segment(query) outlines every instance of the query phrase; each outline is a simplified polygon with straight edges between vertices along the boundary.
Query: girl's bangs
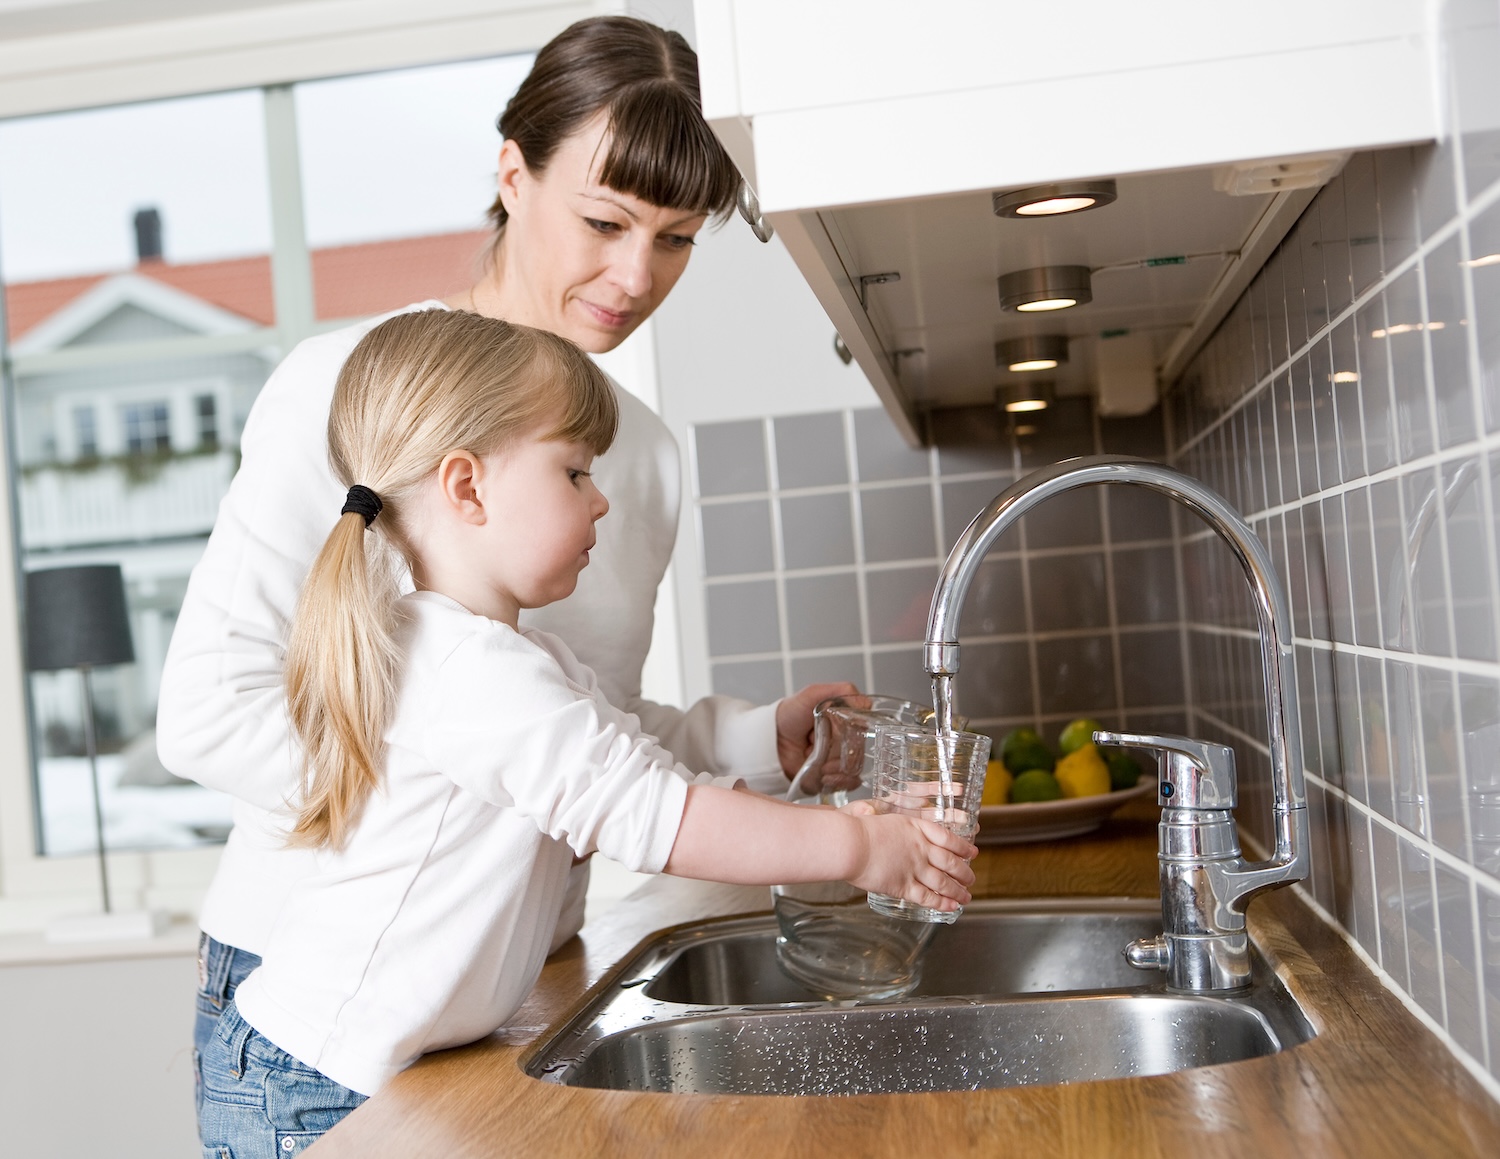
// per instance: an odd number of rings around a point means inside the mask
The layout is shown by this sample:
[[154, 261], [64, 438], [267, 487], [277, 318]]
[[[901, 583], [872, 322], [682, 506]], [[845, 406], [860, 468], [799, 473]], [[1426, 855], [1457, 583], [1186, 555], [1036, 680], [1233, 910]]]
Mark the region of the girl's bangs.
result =
[[550, 440], [573, 442], [589, 447], [595, 455], [603, 455], [613, 443], [618, 428], [618, 403], [608, 377], [584, 353], [570, 351], [571, 357], [560, 359], [559, 387], [562, 416], [558, 424], [546, 437]]

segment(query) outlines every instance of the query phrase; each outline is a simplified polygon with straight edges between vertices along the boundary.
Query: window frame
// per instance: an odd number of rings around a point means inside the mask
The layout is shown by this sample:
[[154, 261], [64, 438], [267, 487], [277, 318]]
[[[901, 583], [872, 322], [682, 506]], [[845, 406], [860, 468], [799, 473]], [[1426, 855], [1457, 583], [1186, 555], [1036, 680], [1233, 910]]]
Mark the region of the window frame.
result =
[[[401, 36], [371, 35], [398, 11], [380, 3], [307, 5], [326, 10], [323, 21], [310, 21], [300, 40], [287, 38], [283, 12], [161, 22], [174, 56], [163, 63], [163, 41], [142, 26], [138, 43], [123, 37], [114, 57], [75, 51], [79, 42], [103, 43], [96, 30], [44, 38], [58, 63], [34, 85], [11, 84], [0, 101], [0, 117], [15, 117], [257, 88], [263, 95], [272, 229], [271, 264], [276, 324], [240, 332], [116, 344], [28, 355], [14, 355], [5, 341], [4, 306], [0, 297], [0, 434], [0, 468], [8, 482], [0, 510], [0, 610], [0, 650], [0, 934], [40, 929], [59, 915], [99, 907], [99, 869], [94, 855], [39, 855], [41, 821], [31, 753], [36, 748], [23, 655], [24, 626], [19, 539], [19, 489], [8, 481], [19, 477], [16, 437], [16, 373], [276, 347], [285, 353], [306, 337], [347, 325], [351, 319], [318, 322], [314, 313], [311, 258], [304, 232], [293, 85], [306, 81], [530, 52], [580, 18], [625, 10], [625, 4], [599, 0], [508, 0], [479, 5], [466, 0], [433, 0], [418, 13], [401, 9], [411, 29]], [[219, 861], [222, 845], [190, 849], [109, 853], [111, 889], [123, 902], [195, 915]], [[197, 432], [196, 395], [214, 395], [220, 444], [231, 431], [227, 397], [216, 387], [205, 383], [188, 392], [189, 419]], [[263, 18], [273, 47], [246, 48], [248, 22]], [[95, 405], [95, 430], [102, 455], [105, 418]], [[130, 67], [129, 44], [151, 68]], [[65, 440], [76, 442], [71, 425]]]

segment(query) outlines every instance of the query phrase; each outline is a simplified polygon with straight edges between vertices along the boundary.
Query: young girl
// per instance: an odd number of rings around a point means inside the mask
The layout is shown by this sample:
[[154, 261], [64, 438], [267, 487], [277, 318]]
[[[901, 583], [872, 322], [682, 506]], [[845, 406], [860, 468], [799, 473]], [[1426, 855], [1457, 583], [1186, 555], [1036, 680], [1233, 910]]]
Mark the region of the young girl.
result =
[[[312, 849], [317, 867], [294, 886], [274, 925], [263, 963], [240, 986], [201, 1059], [200, 1128], [204, 1145], [240, 1156], [295, 1153], [424, 1052], [478, 1040], [504, 1024], [537, 979], [562, 905], [571, 861], [598, 850], [632, 868], [750, 885], [835, 879], [948, 910], [967, 901], [974, 847], [937, 826], [905, 817], [790, 807], [685, 769], [600, 694], [593, 676], [555, 636], [517, 628], [518, 614], [571, 593], [609, 505], [588, 476], [593, 457], [611, 444], [617, 417], [610, 384], [578, 347], [552, 334], [462, 312], [435, 310], [394, 316], [362, 339], [340, 372], [328, 425], [329, 459], [349, 498], [304, 585], [287, 655], [286, 706], [307, 767], [288, 840]], [[400, 563], [409, 567], [417, 591], [399, 597]]]

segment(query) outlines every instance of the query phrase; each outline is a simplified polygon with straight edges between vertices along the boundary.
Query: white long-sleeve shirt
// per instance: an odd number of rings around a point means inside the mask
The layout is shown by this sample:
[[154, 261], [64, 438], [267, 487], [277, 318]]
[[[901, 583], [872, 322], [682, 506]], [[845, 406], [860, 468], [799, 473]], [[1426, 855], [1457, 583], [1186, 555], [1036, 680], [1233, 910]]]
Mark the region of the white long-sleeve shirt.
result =
[[247, 1021], [274, 1044], [343, 1085], [368, 1095], [423, 1053], [480, 1039], [504, 1024], [534, 984], [552, 939], [569, 874], [570, 857], [600, 851], [636, 871], [660, 872], [672, 850], [690, 781], [712, 782], [707, 773], [695, 778], [640, 728], [638, 719], [611, 706], [588, 671], [556, 636], [530, 628], [520, 631], [471, 613], [446, 596], [421, 591], [402, 598], [403, 667], [397, 703], [385, 735], [387, 752], [382, 786], [368, 798], [344, 849], [312, 852], [310, 869], [288, 893], [270, 933], [263, 964], [238, 988], [236, 1002]]
[[[326, 422], [339, 369], [358, 340], [381, 319], [374, 319], [299, 343], [267, 381], [248, 417], [241, 439], [242, 462], [220, 509], [203, 557], [192, 573], [162, 674], [157, 723], [158, 752], [168, 770], [235, 797], [235, 824], [199, 917], [201, 927], [222, 942], [260, 954], [282, 897], [310, 868], [306, 853], [285, 848], [286, 802], [297, 790], [301, 768], [285, 715], [282, 682], [286, 640], [302, 580], [338, 516], [346, 494], [327, 464]], [[675, 543], [681, 492], [677, 448], [665, 424], [637, 399], [617, 387], [621, 421], [615, 443], [592, 471], [612, 510], [598, 525], [598, 543], [572, 597], [523, 615], [523, 622], [558, 634], [594, 672], [608, 701], [638, 716], [646, 730], [690, 768], [742, 776], [755, 788], [784, 785], [776, 758], [774, 708], [723, 697], [706, 697], [686, 712], [641, 699], [640, 675], [652, 634], [655, 597]], [[572, 913], [579, 919], [585, 873], [576, 874]], [[445, 308], [428, 300], [406, 310]]]

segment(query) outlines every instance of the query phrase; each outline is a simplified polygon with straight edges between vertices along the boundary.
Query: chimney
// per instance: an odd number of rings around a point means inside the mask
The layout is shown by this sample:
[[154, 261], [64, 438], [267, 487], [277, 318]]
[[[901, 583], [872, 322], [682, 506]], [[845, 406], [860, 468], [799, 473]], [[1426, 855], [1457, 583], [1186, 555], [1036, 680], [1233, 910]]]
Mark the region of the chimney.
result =
[[138, 263], [145, 263], [149, 261], [161, 261], [163, 256], [161, 216], [158, 210], [154, 207], [138, 210], [134, 216], [134, 228]]

